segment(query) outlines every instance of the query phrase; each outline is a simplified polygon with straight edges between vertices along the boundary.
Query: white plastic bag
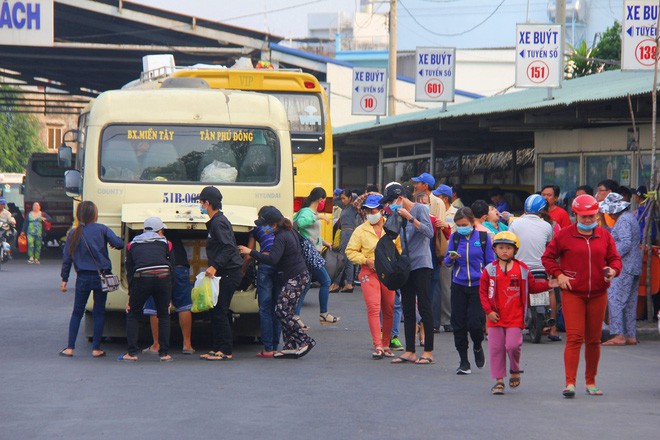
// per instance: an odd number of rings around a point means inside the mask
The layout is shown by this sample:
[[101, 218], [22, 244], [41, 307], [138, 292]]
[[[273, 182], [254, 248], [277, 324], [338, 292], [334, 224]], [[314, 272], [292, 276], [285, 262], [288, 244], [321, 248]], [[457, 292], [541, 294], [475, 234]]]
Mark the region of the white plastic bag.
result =
[[[219, 284], [221, 277], [212, 277], [211, 281], [213, 300], [213, 306], [217, 305], [219, 294]], [[205, 276], [205, 272], [200, 272], [196, 277], [194, 287], [199, 287], [201, 284]]]
[[200, 178], [202, 182], [235, 182], [238, 174], [238, 170], [227, 163], [215, 160], [210, 164], [208, 165], [202, 170]]

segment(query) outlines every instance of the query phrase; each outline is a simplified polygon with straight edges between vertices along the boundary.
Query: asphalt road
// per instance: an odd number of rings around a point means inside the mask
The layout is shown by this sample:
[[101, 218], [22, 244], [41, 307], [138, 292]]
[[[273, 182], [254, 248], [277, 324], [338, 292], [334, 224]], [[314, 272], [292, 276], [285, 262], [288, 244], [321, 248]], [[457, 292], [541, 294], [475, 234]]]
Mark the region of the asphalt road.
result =
[[[65, 347], [73, 293], [59, 293], [59, 261], [50, 258], [37, 267], [18, 260], [3, 266], [0, 275], [0, 439], [229, 439], [431, 439], [572, 439], [657, 438], [660, 422], [660, 342], [648, 340], [635, 347], [607, 347], [603, 352], [598, 383], [606, 394], [600, 398], [583, 394], [584, 383], [579, 379], [577, 398], [567, 401], [560, 395], [563, 387], [563, 343], [524, 344], [522, 363], [524, 373], [521, 387], [502, 396], [491, 396], [488, 366], [468, 376], [454, 375], [458, 360], [450, 333], [436, 335], [435, 365], [390, 365], [387, 360], [371, 360], [371, 346], [361, 292], [331, 295], [330, 311], [342, 317], [341, 326], [319, 326], [316, 290], [311, 291], [302, 315], [318, 345], [308, 356], [299, 360], [256, 359], [260, 345], [244, 344], [236, 346], [234, 362], [209, 362], [178, 354], [180, 346], [174, 346], [175, 362], [165, 364], [146, 354], [134, 365], [114, 360], [127, 349], [121, 340], [105, 344], [107, 358], [92, 359], [90, 343], [80, 336], [75, 358], [61, 358], [57, 352]], [[194, 340], [204, 343], [199, 334]]]

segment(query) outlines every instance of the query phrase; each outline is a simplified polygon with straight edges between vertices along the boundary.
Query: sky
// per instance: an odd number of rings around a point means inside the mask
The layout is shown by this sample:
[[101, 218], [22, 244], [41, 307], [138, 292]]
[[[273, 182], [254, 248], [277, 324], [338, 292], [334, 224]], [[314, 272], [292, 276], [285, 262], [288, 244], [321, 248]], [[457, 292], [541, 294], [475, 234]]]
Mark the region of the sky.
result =
[[[548, 0], [397, 0], [397, 50], [413, 50], [419, 46], [438, 46], [466, 48], [515, 47], [515, 24], [529, 22], [548, 23]], [[302, 38], [307, 36], [307, 16], [311, 13], [338, 13], [343, 11], [352, 15], [360, 4], [359, 0], [130, 0], [137, 3], [277, 35], [286, 38]], [[584, 36], [590, 44], [595, 32], [602, 32], [617, 19], [621, 21], [623, 0], [580, 0], [586, 7], [587, 23]], [[389, 1], [375, 1], [374, 10], [384, 12], [389, 10]], [[566, 0], [570, 6], [572, 0]], [[571, 33], [570, 24], [567, 28]]]

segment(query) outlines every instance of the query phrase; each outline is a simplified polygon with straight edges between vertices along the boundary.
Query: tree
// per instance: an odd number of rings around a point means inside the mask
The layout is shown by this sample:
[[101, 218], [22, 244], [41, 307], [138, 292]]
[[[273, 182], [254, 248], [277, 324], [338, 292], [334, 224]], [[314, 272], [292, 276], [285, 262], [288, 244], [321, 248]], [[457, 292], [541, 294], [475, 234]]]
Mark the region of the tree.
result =
[[611, 28], [610, 26], [602, 35], [600, 40], [596, 46], [597, 57], [601, 59], [604, 65], [604, 70], [616, 70], [620, 69], [621, 49], [621, 33], [622, 31], [621, 24], [616, 20]]
[[[46, 151], [39, 134], [40, 124], [34, 116], [26, 113], [19, 113], [15, 112], [15, 105], [11, 102], [0, 102], [0, 171], [9, 172], [25, 172], [27, 162], [32, 153]], [[10, 86], [0, 86], [0, 90], [13, 90]], [[20, 97], [19, 93], [15, 96]]]
[[616, 20], [613, 25], [604, 32], [595, 47], [588, 47], [585, 41], [583, 41], [575, 47], [570, 47], [571, 53], [568, 59], [565, 70], [565, 79], [571, 79], [601, 72], [605, 70], [616, 70], [620, 69], [621, 44], [621, 24]]

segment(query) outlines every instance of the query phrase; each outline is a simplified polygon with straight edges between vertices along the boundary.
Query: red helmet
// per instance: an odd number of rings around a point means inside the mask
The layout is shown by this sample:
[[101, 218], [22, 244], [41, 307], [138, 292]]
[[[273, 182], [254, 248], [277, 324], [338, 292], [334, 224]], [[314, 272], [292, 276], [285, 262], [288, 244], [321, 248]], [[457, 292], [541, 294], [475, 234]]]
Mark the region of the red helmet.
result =
[[599, 213], [599, 205], [597, 201], [593, 196], [587, 194], [583, 194], [578, 196], [573, 200], [572, 205], [572, 209], [576, 214], [585, 216], [588, 215], [593, 215]]

